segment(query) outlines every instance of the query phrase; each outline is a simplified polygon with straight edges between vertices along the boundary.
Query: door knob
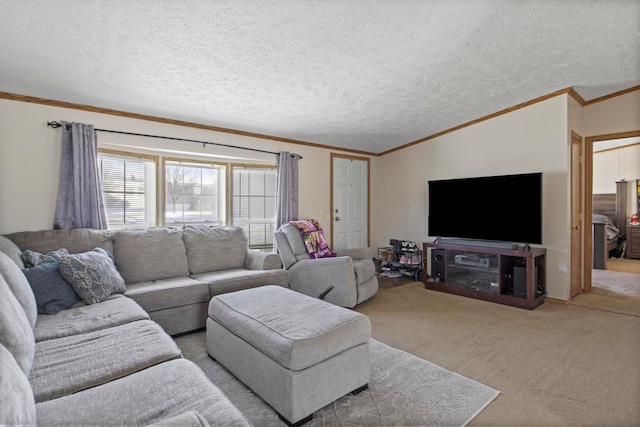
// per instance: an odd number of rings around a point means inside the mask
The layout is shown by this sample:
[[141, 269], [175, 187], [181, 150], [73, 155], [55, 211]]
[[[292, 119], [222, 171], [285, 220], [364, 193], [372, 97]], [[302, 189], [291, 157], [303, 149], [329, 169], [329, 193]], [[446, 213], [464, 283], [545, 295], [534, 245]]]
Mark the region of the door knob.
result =
[[336, 216], [335, 219], [335, 221], [340, 221], [340, 217]]
[[573, 224], [572, 229], [579, 230], [580, 230], [580, 226], [578, 225], [574, 225]]

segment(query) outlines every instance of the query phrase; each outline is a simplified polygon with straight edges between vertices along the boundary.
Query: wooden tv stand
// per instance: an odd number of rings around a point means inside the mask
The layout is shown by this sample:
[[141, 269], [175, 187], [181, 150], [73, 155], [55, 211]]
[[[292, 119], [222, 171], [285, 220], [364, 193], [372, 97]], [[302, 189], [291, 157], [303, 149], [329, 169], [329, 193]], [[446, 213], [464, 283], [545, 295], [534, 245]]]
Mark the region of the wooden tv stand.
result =
[[[423, 281], [425, 288], [527, 309], [534, 309], [545, 301], [545, 260], [546, 248], [532, 248], [525, 250], [451, 244], [423, 243], [424, 265], [428, 267], [423, 275]], [[442, 276], [436, 279], [432, 277], [435, 270]], [[437, 263], [434, 269], [433, 262]]]

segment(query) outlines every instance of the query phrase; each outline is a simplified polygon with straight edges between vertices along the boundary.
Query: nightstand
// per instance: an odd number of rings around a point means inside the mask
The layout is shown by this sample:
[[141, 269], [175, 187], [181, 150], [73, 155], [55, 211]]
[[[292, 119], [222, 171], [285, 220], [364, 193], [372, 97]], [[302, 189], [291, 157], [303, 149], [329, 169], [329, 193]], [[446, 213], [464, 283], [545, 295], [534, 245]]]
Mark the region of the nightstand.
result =
[[626, 258], [640, 259], [640, 225], [627, 225], [626, 234], [627, 234], [626, 241]]

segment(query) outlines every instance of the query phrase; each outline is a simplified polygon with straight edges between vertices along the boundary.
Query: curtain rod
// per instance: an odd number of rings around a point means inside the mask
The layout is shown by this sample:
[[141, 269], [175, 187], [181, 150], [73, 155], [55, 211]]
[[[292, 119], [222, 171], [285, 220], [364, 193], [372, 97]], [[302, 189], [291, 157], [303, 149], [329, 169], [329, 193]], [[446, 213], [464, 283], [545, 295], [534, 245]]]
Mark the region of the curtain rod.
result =
[[[155, 135], [137, 133], [102, 129], [95, 129], [95, 131], [137, 136], [153, 138], [173, 140], [187, 142], [192, 142], [204, 145], [202, 146], [211, 145], [246, 150], [276, 155], [280, 153], [252, 148], [236, 146], [212, 142], [188, 139]], [[47, 127], [56, 128], [62, 127], [62, 124], [56, 121], [47, 121]], [[291, 157], [303, 158], [302, 156], [295, 154], [291, 154]]]

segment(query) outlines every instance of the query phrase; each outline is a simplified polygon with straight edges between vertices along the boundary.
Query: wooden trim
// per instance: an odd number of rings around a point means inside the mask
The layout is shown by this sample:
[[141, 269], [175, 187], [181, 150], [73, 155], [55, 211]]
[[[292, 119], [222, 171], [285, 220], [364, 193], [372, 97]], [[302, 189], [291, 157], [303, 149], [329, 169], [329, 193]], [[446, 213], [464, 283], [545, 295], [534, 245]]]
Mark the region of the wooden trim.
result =
[[176, 157], [164, 157], [163, 155], [162, 160], [164, 164], [168, 161], [183, 163], [199, 164], [218, 165], [227, 167], [230, 164], [227, 162], [213, 161], [209, 161], [201, 159], [195, 159]]
[[454, 127], [403, 145], [381, 153], [380, 156], [384, 155], [421, 143], [447, 134], [482, 122], [505, 114], [513, 112], [518, 110], [555, 97], [560, 95], [567, 94], [572, 88], [566, 88], [514, 106], [505, 109]]
[[131, 152], [98, 147], [98, 153], [110, 154], [118, 156], [150, 160], [154, 162], [155, 166], [156, 196], [155, 210], [156, 218], [156, 226], [160, 226], [162, 224], [160, 216], [161, 205], [163, 204], [164, 200], [160, 198], [161, 194], [160, 189], [160, 156], [135, 152]]
[[569, 87], [568, 95], [572, 97], [575, 100], [582, 106], [584, 106], [586, 102], [575, 90], [572, 86], [570, 89]]
[[125, 151], [107, 148], [98, 147], [98, 152], [101, 153], [109, 154], [127, 157], [131, 157], [148, 159], [153, 160], [157, 163], [161, 156], [156, 155], [140, 153], [136, 152]]
[[347, 152], [375, 156], [380, 155], [378, 154], [365, 151], [338, 147], [286, 138], [269, 135], [202, 124], [147, 115], [87, 105], [47, 99], [3, 92], [0, 92], [0, 99], [5, 99], [23, 102], [33, 103], [57, 107], [97, 113], [148, 121], [212, 131], [256, 138], [270, 140], [287, 143], [331, 150], [337, 149]]
[[546, 297], [544, 301], [549, 302], [561, 304], [569, 304], [571, 300], [566, 300], [555, 298], [550, 297]]
[[227, 204], [228, 206], [228, 210], [226, 223], [233, 226], [233, 197], [234, 191], [233, 169], [236, 168], [268, 169], [273, 170], [277, 170], [276, 165], [258, 165], [238, 163], [229, 163], [228, 174], [228, 187], [228, 200]]
[[[586, 225], [591, 223], [591, 219], [587, 220], [584, 209], [584, 194], [582, 189], [584, 185], [584, 142], [582, 136], [573, 130], [571, 130], [571, 137], [569, 143], [570, 157], [570, 176], [571, 184], [570, 203], [571, 207], [570, 222], [570, 258], [571, 262], [570, 275], [570, 297], [572, 298], [583, 291], [584, 285], [584, 262], [585, 252], [589, 252], [584, 244], [586, 229], [592, 229]], [[579, 228], [577, 231], [572, 228], [577, 225]]]
[[276, 165], [253, 164], [247, 163], [236, 163], [232, 162], [228, 164], [233, 168], [233, 167], [252, 168], [256, 168], [273, 169], [277, 169]]
[[594, 136], [586, 137], [586, 141], [591, 144], [596, 141], [608, 140], [615, 139], [620, 139], [634, 137], [640, 137], [640, 130], [636, 130], [634, 131], [622, 132], [609, 134], [599, 135]]
[[169, 157], [162, 157], [162, 175], [159, 179], [158, 186], [162, 186], [163, 193], [162, 214], [161, 222], [162, 226], [166, 226], [166, 166], [167, 162], [176, 162], [188, 164], [197, 164], [223, 166], [224, 167], [225, 185], [225, 219], [224, 224], [229, 225], [230, 205], [230, 192], [229, 188], [230, 176], [230, 162], [219, 162], [196, 159]]
[[597, 151], [594, 151], [594, 155], [606, 152], [620, 149], [630, 147], [637, 145], [640, 145], [640, 142], [635, 142], [637, 143], [633, 143], [624, 145], [617, 147], [610, 148]]
[[584, 214], [586, 217], [584, 221], [584, 230], [583, 238], [584, 242], [583, 275], [583, 293], [591, 293], [592, 283], [593, 255], [593, 238], [592, 231], [593, 227], [592, 222], [593, 200], [593, 141], [589, 136], [584, 139], [583, 165], [584, 171], [584, 183], [583, 187], [584, 195]]
[[367, 246], [370, 247], [370, 241], [371, 237], [370, 233], [371, 227], [370, 213], [371, 209], [371, 189], [370, 158], [353, 156], [332, 152], [330, 155], [330, 212], [329, 210], [330, 218], [330, 245], [333, 246], [333, 216], [334, 208], [333, 203], [334, 197], [333, 190], [334, 186], [333, 177], [333, 166], [335, 158], [343, 158], [364, 161], [367, 163]]
[[331, 150], [339, 150], [344, 152], [379, 157], [447, 134], [532, 105], [566, 93], [573, 98], [582, 106], [589, 105], [629, 93], [640, 89], [640, 85], [630, 88], [594, 99], [586, 101], [571, 87], [559, 90], [531, 100], [479, 118], [428, 136], [386, 151], [379, 153], [344, 148], [262, 134], [184, 121], [170, 119], [80, 104], [2, 92], [0, 92], [0, 99], [5, 99], [79, 110], [149, 121], [232, 134], [276, 141]]
[[590, 105], [596, 103], [603, 101], [635, 91], [640, 90], [640, 85], [638, 85], [630, 88], [606, 95], [587, 101], [585, 101], [584, 106]]

